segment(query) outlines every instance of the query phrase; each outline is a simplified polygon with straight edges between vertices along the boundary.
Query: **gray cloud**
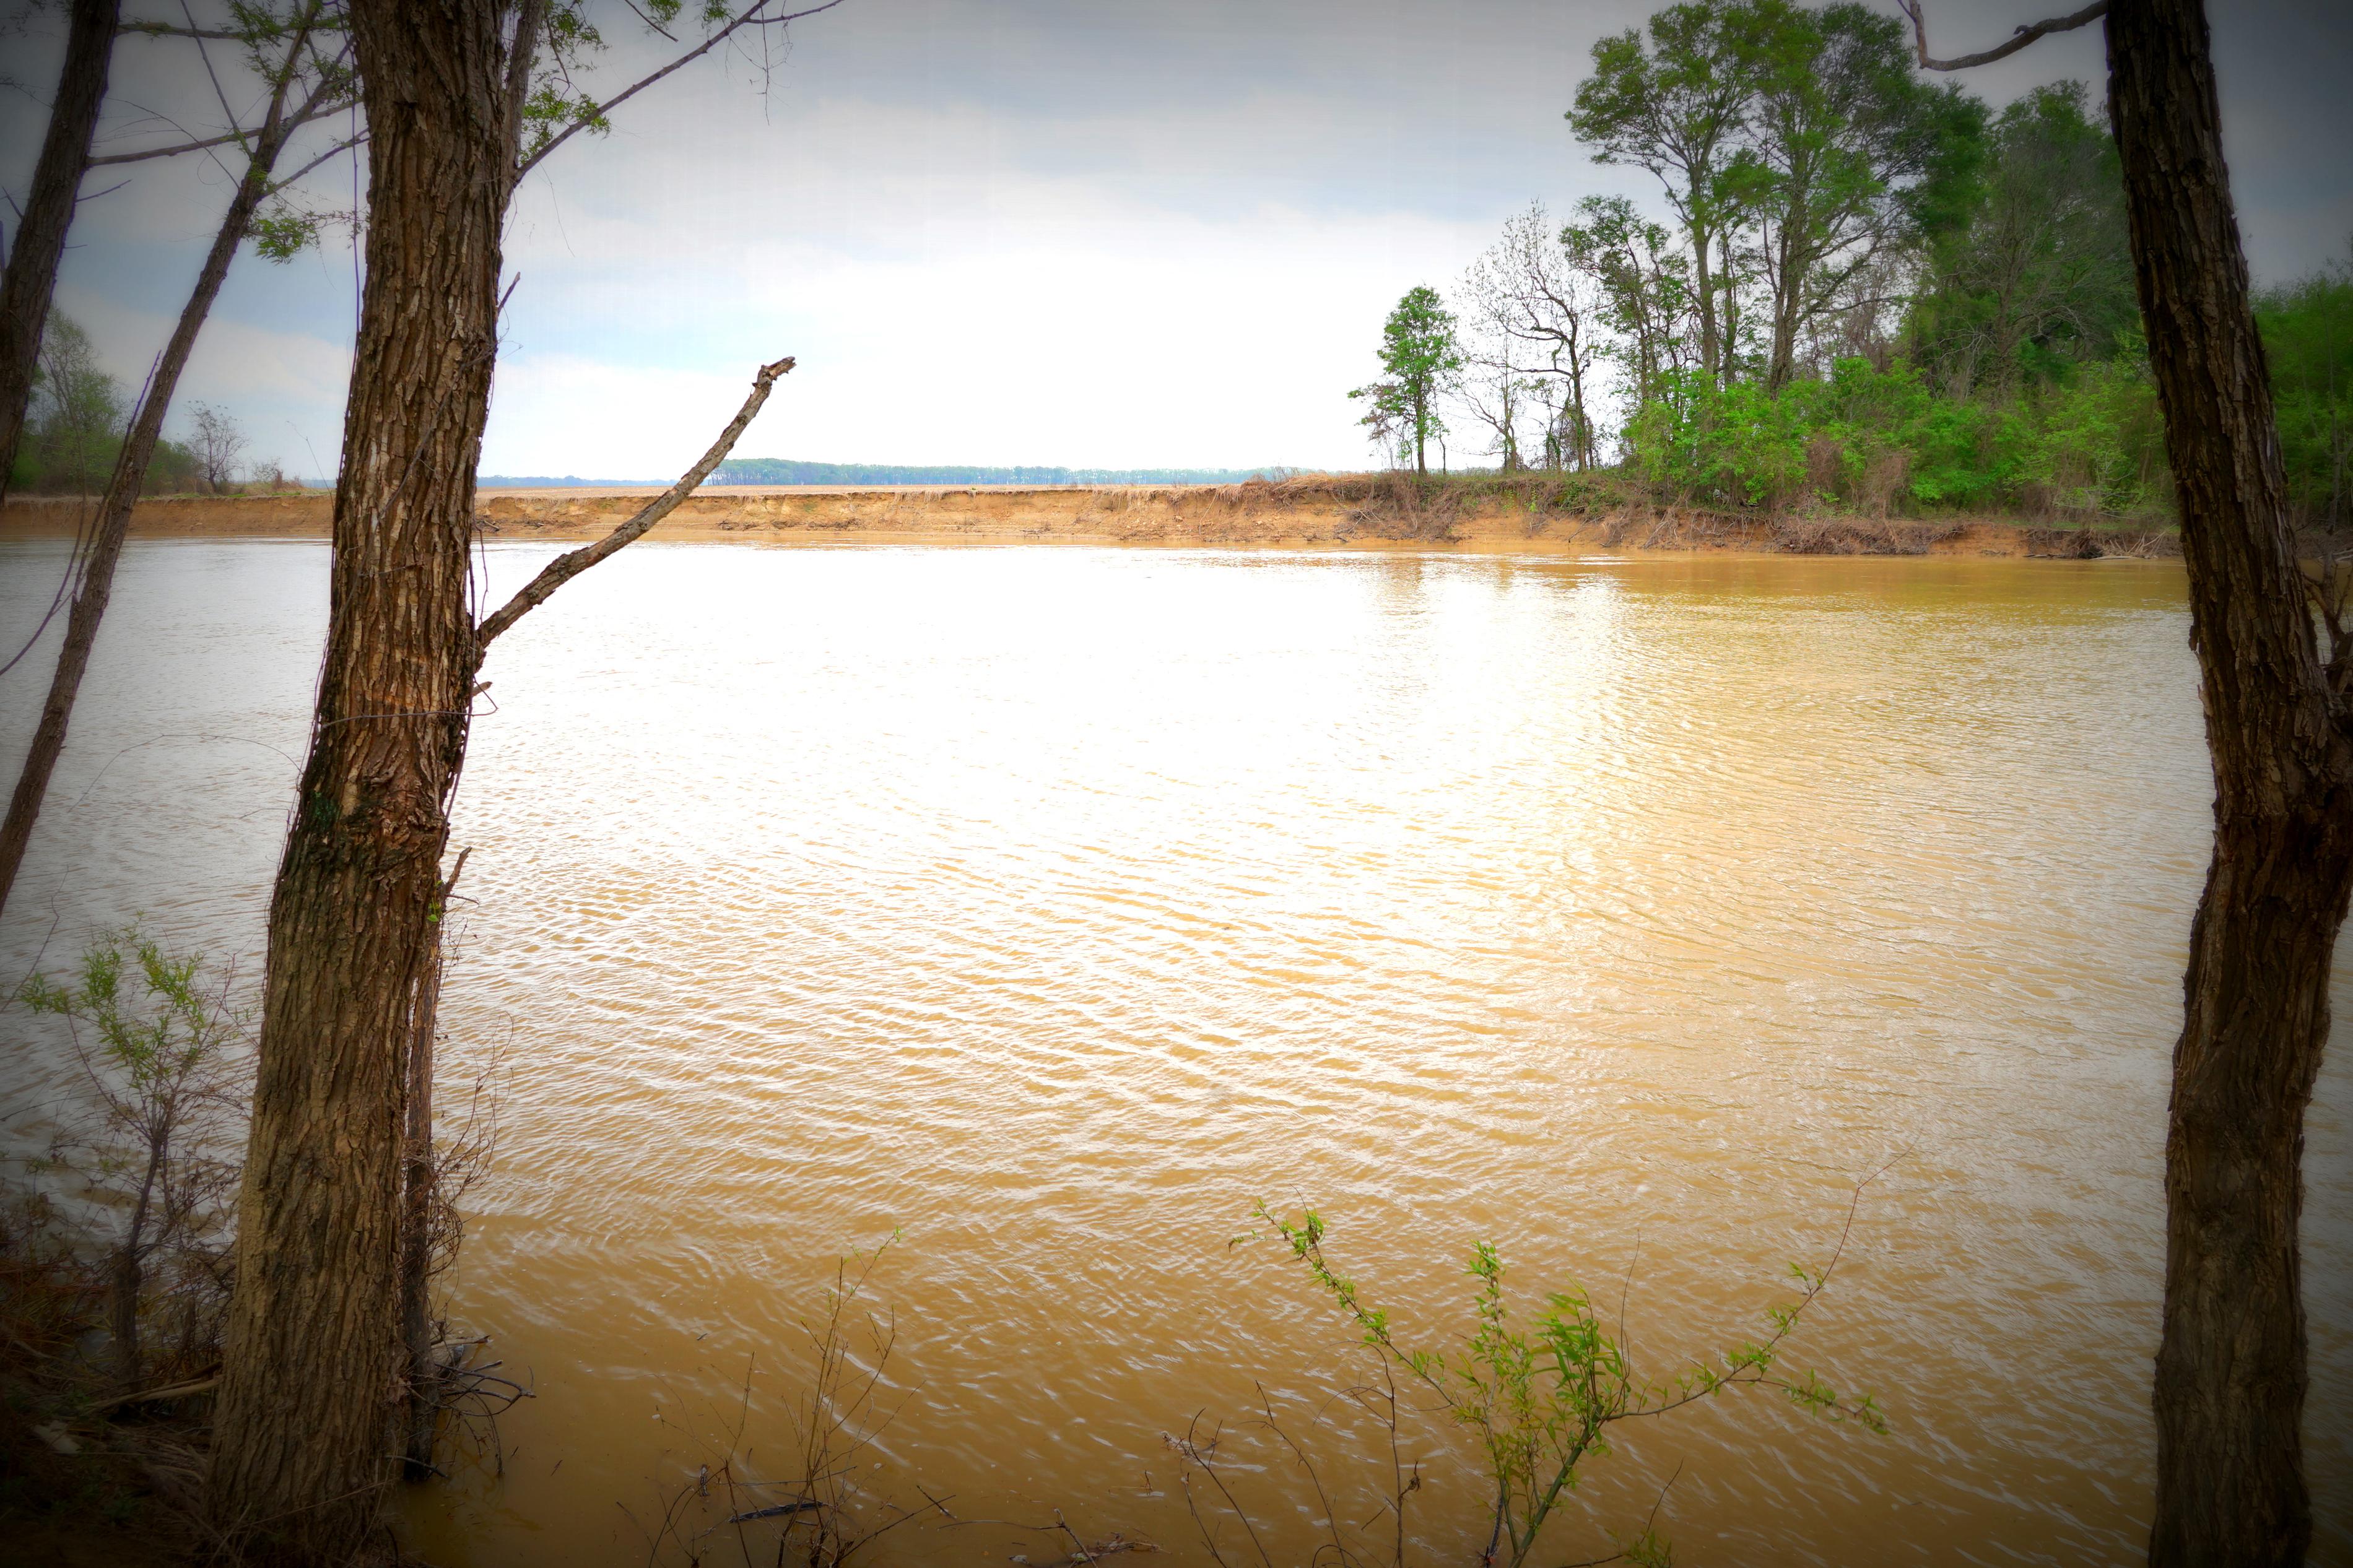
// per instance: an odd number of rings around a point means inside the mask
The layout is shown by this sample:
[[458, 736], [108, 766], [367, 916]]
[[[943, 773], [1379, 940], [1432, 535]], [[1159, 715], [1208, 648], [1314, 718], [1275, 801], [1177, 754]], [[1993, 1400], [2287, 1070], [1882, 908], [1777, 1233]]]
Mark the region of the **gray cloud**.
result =
[[[614, 135], [565, 148], [518, 200], [508, 261], [521, 274], [486, 461], [507, 470], [675, 469], [734, 400], [750, 356], [787, 348], [804, 354], [796, 386], [747, 437], [746, 451], [849, 459], [1337, 465], [1363, 458], [1343, 391], [1366, 377], [1380, 311], [1407, 286], [1459, 273], [1510, 212], [1538, 197], [1558, 210], [1597, 189], [1651, 196], [1638, 175], [1591, 164], [1561, 120], [1598, 37], [1641, 22], [1651, 5], [1209, 0], [1181, 5], [1062, 0], [853, 0], [796, 28], [789, 54], [705, 60], [620, 112]], [[2344, 255], [2353, 211], [2342, 149], [2353, 144], [2353, 29], [2341, 5], [2241, 3], [2212, 7], [2233, 175], [2254, 268], [2274, 279]], [[189, 392], [242, 405], [331, 460], [340, 413], [325, 384], [351, 337], [352, 261], [339, 249], [280, 269], [242, 259]], [[226, 194], [216, 170], [148, 168], [129, 189], [85, 205], [68, 268], [69, 298], [125, 373], [153, 354]], [[1996, 103], [2046, 80], [2105, 77], [2098, 29], [2049, 40], [1968, 80]], [[1929, 1], [1939, 48], [1982, 47], [2051, 3]], [[142, 43], [123, 95], [174, 113], [203, 111], [185, 59]], [[23, 93], [0, 98], [0, 180], [20, 188], [38, 143], [40, 106]], [[623, 16], [600, 81], [621, 82], [660, 54]], [[38, 37], [12, 48], [8, 69], [43, 98], [55, 61]]]

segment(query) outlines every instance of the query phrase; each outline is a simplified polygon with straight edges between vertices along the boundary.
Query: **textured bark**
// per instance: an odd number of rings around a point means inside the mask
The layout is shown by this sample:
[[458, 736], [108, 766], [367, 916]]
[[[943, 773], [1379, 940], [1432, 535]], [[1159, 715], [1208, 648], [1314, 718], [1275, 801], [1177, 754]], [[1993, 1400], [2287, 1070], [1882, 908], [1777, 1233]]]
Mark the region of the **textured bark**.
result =
[[271, 173], [284, 143], [286, 88], [281, 84], [192, 292], [155, 367], [100, 504], [87, 555], [82, 560], [57, 668], [5, 818], [0, 820], [0, 909], [4, 909], [27, 848], [54, 768], [65, 744], [72, 710], [111, 598], [112, 579], [177, 384], [255, 213], [269, 191]]
[[121, 0], [74, 0], [66, 58], [30, 192], [0, 286], [0, 497], [4, 497], [20, 443], [36, 364], [60, 259], [106, 87]]
[[2353, 729], [2324, 665], [2292, 540], [2268, 377], [2229, 189], [2200, 0], [2112, 0], [2107, 15], [2111, 111], [2123, 168], [2138, 291], [2180, 500], [2193, 626], [2216, 783], [2214, 856], [2193, 927], [2166, 1145], [2168, 1239], [2162, 1338], [2157, 1364], [2158, 1492], [2149, 1557], [2156, 1565], [2301, 1563], [2312, 1529], [2299, 1441], [2306, 1376], [2297, 1241], [2304, 1113], [2327, 1039], [2329, 963], [2353, 885]]
[[[435, 945], [420, 981], [406, 1067], [400, 1265], [399, 1279], [401, 1331], [409, 1382], [404, 1476], [418, 1482], [430, 1476], [438, 1422], [439, 1382], [430, 1299], [436, 1177], [432, 1095], [438, 1001], [446, 955], [440, 945], [441, 925], [437, 921], [430, 938]], [[437, 890], [437, 901], [445, 912], [457, 871]]]
[[370, 131], [367, 269], [334, 513], [330, 627], [311, 742], [271, 903], [258, 1078], [239, 1215], [239, 1271], [226, 1346], [208, 1503], [215, 1522], [267, 1561], [327, 1563], [345, 1558], [364, 1534], [403, 1440], [397, 1427], [407, 1383], [398, 1286], [408, 1049], [421, 984], [430, 965], [448, 800], [462, 759], [477, 654], [467, 570], [473, 484], [494, 356], [501, 222], [512, 180], [499, 0], [354, 0], [349, 16]]

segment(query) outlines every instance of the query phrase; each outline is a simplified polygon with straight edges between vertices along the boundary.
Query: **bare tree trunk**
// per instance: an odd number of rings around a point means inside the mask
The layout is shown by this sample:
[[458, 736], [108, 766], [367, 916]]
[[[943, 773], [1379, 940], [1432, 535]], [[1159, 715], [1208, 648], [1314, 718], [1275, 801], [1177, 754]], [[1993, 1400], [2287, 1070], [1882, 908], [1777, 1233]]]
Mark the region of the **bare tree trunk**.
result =
[[1721, 286], [1724, 293], [1724, 304], [1719, 331], [1717, 380], [1720, 384], [1729, 384], [1733, 379], [1739, 340], [1737, 279], [1732, 255], [1733, 236], [1728, 224], [1719, 234]]
[[1690, 227], [1694, 262], [1695, 296], [1699, 312], [1701, 338], [1699, 348], [1702, 373], [1712, 383], [1720, 383], [1720, 340], [1710, 253], [1711, 231], [1695, 222]]
[[478, 650], [467, 573], [473, 485], [494, 357], [501, 230], [513, 163], [500, 0], [355, 0], [349, 16], [370, 131], [367, 268], [334, 515], [330, 626], [311, 743], [272, 900], [258, 1077], [239, 1214], [239, 1273], [228, 1328], [207, 1505], [216, 1523], [278, 1562], [340, 1562], [364, 1535], [402, 1441], [396, 1424], [408, 1383], [398, 1288], [406, 1067], [422, 979], [430, 963], [448, 802], [463, 755]]
[[438, 999], [448, 955], [444, 942], [448, 901], [465, 858], [461, 851], [458, 869], [439, 884], [436, 897], [441, 910], [431, 933], [433, 950], [420, 980], [405, 1073], [406, 1101], [404, 1128], [402, 1233], [399, 1284], [402, 1335], [408, 1370], [407, 1418], [404, 1453], [406, 1479], [421, 1481], [433, 1473], [432, 1458], [438, 1421], [439, 1380], [430, 1300], [434, 1209], [438, 1196], [433, 1135], [433, 1089]]
[[2157, 1565], [2300, 1563], [2312, 1530], [2300, 1444], [2306, 1365], [2298, 1250], [2304, 1113], [2327, 1039], [2331, 953], [2353, 889], [2353, 732], [2341, 682], [2323, 664], [2292, 540], [2269, 381], [2228, 184], [2201, 0], [2113, 0], [2107, 17], [2111, 112], [2122, 163], [2139, 297], [2179, 496], [2196, 647], [2217, 787], [2214, 856], [2192, 930], [2167, 1140], [2168, 1241], [2163, 1327], [2154, 1386], [2159, 1463], [2150, 1561]]
[[[36, 365], [58, 266], [106, 87], [121, 0], [74, 0], [64, 65], [31, 189], [0, 284], [0, 500], [5, 500], [10, 473], [18, 452]], [[5, 878], [0, 878], [0, 901], [5, 901]]]
[[282, 87], [273, 109], [170, 340], [153, 372], [100, 505], [88, 555], [83, 562], [52, 682], [5, 818], [0, 820], [0, 909], [5, 909], [67, 736], [70, 717], [109, 602], [115, 571], [176, 385], [256, 210], [269, 191], [270, 173], [282, 144]]
[[164, 1148], [150, 1140], [145, 1171], [126, 1226], [124, 1238], [112, 1262], [110, 1285], [110, 1313], [120, 1387], [126, 1394], [136, 1390], [141, 1383], [142, 1363], [138, 1309], [143, 1282], [142, 1260], [145, 1248], [148, 1210], [164, 1155]]

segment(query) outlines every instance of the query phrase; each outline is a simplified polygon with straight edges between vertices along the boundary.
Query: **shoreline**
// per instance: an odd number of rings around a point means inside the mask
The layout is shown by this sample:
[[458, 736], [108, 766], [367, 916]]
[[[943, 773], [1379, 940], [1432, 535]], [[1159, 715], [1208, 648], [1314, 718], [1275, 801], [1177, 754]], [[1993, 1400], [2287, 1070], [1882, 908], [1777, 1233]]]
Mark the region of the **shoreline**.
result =
[[[2178, 534], [2143, 528], [2053, 527], [2013, 518], [1887, 519], [1831, 514], [1760, 517], [1638, 502], [1556, 504], [1557, 487], [1523, 482], [1416, 489], [1386, 475], [1213, 486], [1056, 487], [707, 487], [684, 501], [647, 537], [675, 542], [955, 546], [1053, 545], [1151, 548], [1244, 548], [1565, 555], [1707, 552], [2069, 559], [2178, 557]], [[135, 507], [131, 533], [139, 538], [326, 540], [332, 521], [330, 491], [261, 496], [147, 498]], [[582, 542], [603, 537], [659, 489], [480, 490], [475, 522], [478, 539]], [[73, 538], [90, 504], [80, 498], [15, 497], [0, 511], [0, 539]]]

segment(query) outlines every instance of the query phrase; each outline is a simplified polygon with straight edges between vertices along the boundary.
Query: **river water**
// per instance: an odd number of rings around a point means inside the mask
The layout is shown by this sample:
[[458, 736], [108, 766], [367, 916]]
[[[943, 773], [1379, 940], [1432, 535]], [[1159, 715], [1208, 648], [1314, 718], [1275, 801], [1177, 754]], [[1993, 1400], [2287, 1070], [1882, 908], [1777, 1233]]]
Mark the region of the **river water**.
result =
[[[1549, 1557], [1600, 1556], [1657, 1510], [1685, 1563], [2128, 1562], [2149, 1511], [2165, 1080], [2211, 797], [2178, 564], [1732, 558], [1581, 561], [1388, 555], [644, 545], [582, 579], [498, 645], [457, 820], [468, 864], [443, 1098], [496, 1062], [502, 1137], [477, 1189], [453, 1310], [538, 1395], [501, 1419], [502, 1470], [478, 1456], [407, 1510], [414, 1542], [443, 1564], [642, 1563], [666, 1494], [733, 1446], [741, 1474], [785, 1472], [810, 1320], [838, 1257], [889, 1239], [868, 1300], [896, 1316], [882, 1432], [859, 1477], [876, 1494], [1015, 1526], [913, 1521], [884, 1541], [878, 1562], [1049, 1562], [1054, 1510], [1091, 1540], [1124, 1531], [1203, 1562], [1168, 1434], [1226, 1421], [1229, 1481], [1277, 1562], [1305, 1562], [1325, 1506], [1250, 1419], [1265, 1393], [1351, 1526], [1377, 1510], [1388, 1451], [1330, 1394], [1366, 1373], [1352, 1334], [1276, 1246], [1244, 1240], [1253, 1203], [1324, 1213], [1333, 1255], [1413, 1343], [1445, 1349], [1469, 1324], [1468, 1249], [1492, 1240], [1523, 1305], [1580, 1284], [1624, 1327], [1641, 1373], [1746, 1337], [1856, 1216], [1838, 1270], [1788, 1353], [1887, 1408], [1886, 1436], [1815, 1419], [1755, 1390], [1630, 1430], [1588, 1471]], [[325, 551], [296, 543], [161, 542], [135, 546], [0, 952], [11, 972], [133, 911], [168, 938], [259, 961], [262, 914], [324, 626]], [[2342, 1022], [2310, 1121], [2306, 1246], [2314, 1368], [2309, 1443], [2324, 1559], [2353, 1557], [2353, 1098]], [[1409, 1529], [1431, 1563], [1475, 1559], [1487, 1500], [1443, 1420], [1409, 1418]], [[0, 548], [0, 625], [14, 646], [47, 600], [58, 547]], [[46, 1037], [0, 1068], [17, 1147], [69, 1079]], [[10, 766], [38, 696], [23, 668], [0, 684]], [[518, 545], [487, 554], [494, 584], [514, 584], [549, 552]], [[1259, 1561], [1229, 1519], [1229, 1560]]]

